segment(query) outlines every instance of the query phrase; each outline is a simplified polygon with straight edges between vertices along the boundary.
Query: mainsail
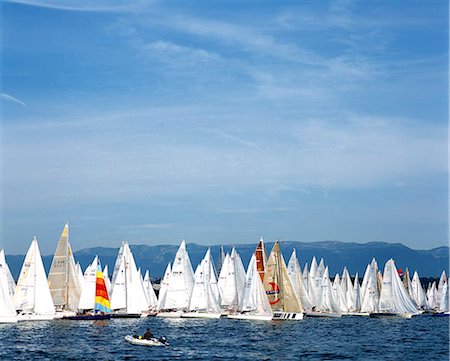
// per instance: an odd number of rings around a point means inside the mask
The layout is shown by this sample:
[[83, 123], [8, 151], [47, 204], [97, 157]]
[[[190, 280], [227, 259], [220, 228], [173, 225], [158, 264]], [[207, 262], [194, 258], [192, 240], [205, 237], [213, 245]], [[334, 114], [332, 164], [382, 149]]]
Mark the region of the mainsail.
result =
[[268, 259], [264, 280], [264, 287], [273, 311], [296, 313], [300, 313], [303, 311], [300, 303], [297, 298], [289, 277], [286, 267], [286, 265], [279, 246], [278, 240], [274, 245]]
[[10, 296], [13, 297], [15, 292], [16, 284], [9, 268], [6, 261], [4, 250], [0, 250], [0, 266], [2, 266], [4, 272], [6, 277], [8, 289]]
[[81, 292], [81, 287], [79, 280], [75, 262], [69, 241], [69, 233], [68, 224], [66, 224], [63, 230], [55, 252], [48, 276], [48, 283], [54, 304], [57, 310], [67, 310], [76, 312], [77, 310]]
[[267, 257], [263, 238], [261, 237], [259, 242], [255, 251], [256, 264], [258, 272], [262, 281], [264, 280], [264, 275], [267, 261]]
[[12, 295], [10, 293], [8, 282], [8, 273], [9, 269], [7, 267], [3, 252], [4, 250], [0, 251], [3, 258], [0, 255], [0, 323], [12, 323], [17, 322], [17, 316], [13, 301]]
[[201, 262], [197, 267], [195, 273], [195, 281], [189, 303], [189, 311], [209, 313], [220, 313], [220, 308], [219, 301], [211, 286], [210, 267], [211, 260], [210, 253], [210, 248]]
[[402, 282], [399, 276], [393, 259], [389, 259], [386, 263], [384, 270], [379, 303], [379, 312], [382, 313], [411, 314], [416, 314], [417, 310]]
[[307, 310], [311, 310], [312, 308], [311, 302], [310, 300], [303, 281], [303, 274], [298, 261], [296, 254], [296, 250], [294, 249], [289, 260], [287, 268], [290, 279], [295, 292], [300, 303], [303, 308]]
[[14, 298], [15, 308], [23, 313], [39, 316], [54, 317], [55, 313], [55, 309], [48, 284], [46, 275], [38, 245], [36, 238], [34, 238], [26, 255], [17, 284]]
[[253, 254], [248, 267], [247, 271], [243, 297], [239, 309], [242, 312], [260, 316], [272, 316], [273, 314], [272, 309], [266, 294], [257, 265], [256, 255]]
[[183, 240], [176, 254], [174, 261], [165, 296], [164, 303], [160, 305], [160, 310], [177, 310], [179, 311], [188, 309], [189, 301], [194, 283], [194, 275], [188, 253], [186, 247], [185, 241]]
[[116, 261], [112, 280], [111, 301], [111, 308], [118, 311], [123, 314], [140, 314], [148, 309], [145, 293], [142, 282], [142, 278], [138, 271], [130, 248], [127, 242], [122, 242]]

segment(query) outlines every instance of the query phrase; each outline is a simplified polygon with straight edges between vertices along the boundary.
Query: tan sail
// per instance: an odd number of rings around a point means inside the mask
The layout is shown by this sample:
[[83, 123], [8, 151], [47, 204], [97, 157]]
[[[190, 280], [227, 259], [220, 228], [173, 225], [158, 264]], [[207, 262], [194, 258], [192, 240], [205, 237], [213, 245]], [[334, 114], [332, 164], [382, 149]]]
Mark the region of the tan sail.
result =
[[81, 287], [79, 280], [73, 255], [69, 241], [69, 235], [68, 224], [66, 224], [63, 230], [53, 258], [48, 278], [48, 282], [53, 301], [57, 310], [67, 310], [76, 312], [78, 308], [78, 304], [81, 293]]
[[273, 311], [290, 312], [299, 313], [303, 311], [301, 306], [295, 294], [293, 287], [289, 278], [285, 262], [280, 250], [279, 244], [278, 240], [274, 245], [267, 262], [264, 279], [264, 287]]
[[257, 270], [259, 274], [262, 281], [264, 281], [264, 277], [267, 260], [266, 250], [265, 249], [263, 238], [261, 238], [259, 242], [255, 251], [256, 263]]

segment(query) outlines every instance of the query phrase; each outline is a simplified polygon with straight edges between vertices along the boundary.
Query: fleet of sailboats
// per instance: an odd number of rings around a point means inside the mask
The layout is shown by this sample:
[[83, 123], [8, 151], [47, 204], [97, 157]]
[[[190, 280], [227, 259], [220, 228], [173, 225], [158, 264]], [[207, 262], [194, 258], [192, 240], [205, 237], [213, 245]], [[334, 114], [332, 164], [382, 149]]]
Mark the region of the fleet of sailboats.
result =
[[411, 279], [408, 268], [401, 276], [393, 259], [387, 260], [382, 273], [375, 258], [368, 264], [361, 281], [357, 273], [353, 278], [346, 267], [331, 280], [329, 273], [329, 268], [321, 258], [318, 264], [315, 257], [301, 269], [295, 248], [286, 264], [277, 240], [267, 258], [264, 241], [261, 237], [245, 271], [241, 257], [234, 246], [229, 254], [220, 249], [218, 273], [209, 248], [194, 273], [186, 245], [183, 239], [172, 263], [168, 264], [160, 283], [158, 297], [147, 270], [143, 278], [127, 242], [122, 242], [116, 260], [113, 275], [110, 281], [107, 266], [102, 270], [99, 259], [95, 257], [83, 274], [80, 264], [75, 262], [69, 239], [69, 227], [66, 223], [58, 242], [47, 278], [36, 238], [32, 241], [24, 261], [16, 284], [7, 264], [4, 251], [0, 249], [0, 323], [11, 323], [28, 320], [38, 321], [59, 318], [76, 320], [83, 319], [107, 319], [111, 317], [145, 317], [151, 315], [160, 317], [207, 318], [219, 318], [224, 315], [231, 319], [263, 321], [278, 320], [302, 320], [304, 316], [315, 317], [367, 316], [376, 317], [394, 316], [408, 318], [425, 313], [449, 316], [449, 285], [446, 271], [442, 272], [439, 281], [430, 283], [425, 290], [416, 270]]

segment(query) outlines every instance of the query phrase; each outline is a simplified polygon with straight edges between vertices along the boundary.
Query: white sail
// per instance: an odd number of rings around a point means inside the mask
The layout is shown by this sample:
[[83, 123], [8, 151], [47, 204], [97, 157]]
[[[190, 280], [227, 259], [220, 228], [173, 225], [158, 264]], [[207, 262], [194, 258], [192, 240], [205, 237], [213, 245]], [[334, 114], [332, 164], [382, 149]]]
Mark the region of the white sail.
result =
[[341, 282], [339, 274], [336, 274], [332, 284], [332, 294], [340, 313], [345, 313], [349, 311], [347, 304], [346, 296], [345, 296], [341, 286]]
[[288, 274], [290, 278], [293, 287], [298, 299], [299, 299], [304, 309], [310, 311], [312, 308], [311, 302], [303, 281], [303, 276], [296, 254], [295, 248], [292, 253], [287, 266]]
[[266, 294], [262, 280], [258, 271], [255, 254], [253, 254], [247, 270], [243, 297], [239, 309], [242, 312], [258, 316], [272, 316], [273, 312]]
[[447, 272], [443, 271], [440, 278], [438, 285], [436, 299], [436, 310], [439, 312], [448, 312], [448, 282], [447, 278], [446, 273]]
[[360, 311], [362, 306], [361, 293], [360, 289], [358, 273], [356, 273], [354, 281], [353, 290], [353, 304], [352, 308], [348, 309], [352, 312], [358, 312]]
[[148, 269], [145, 273], [144, 277], [144, 281], [143, 281], [145, 293], [147, 298], [148, 308], [151, 310], [155, 310], [157, 306], [158, 302], [158, 300], [149, 276], [149, 272]]
[[162, 309], [164, 306], [166, 298], [167, 289], [168, 287], [171, 274], [171, 263], [169, 263], [166, 268], [163, 278], [161, 279], [159, 292], [157, 308], [158, 311]]
[[430, 286], [429, 284], [429, 288], [427, 291], [427, 299], [428, 309], [433, 310], [435, 310], [437, 307], [437, 297], [436, 282], [433, 282]]
[[363, 278], [363, 282], [361, 287], [362, 303], [361, 308], [361, 312], [366, 312], [373, 313], [378, 311], [379, 300], [379, 296], [377, 276], [377, 264], [373, 260], [367, 267]]
[[121, 248], [119, 250], [118, 256], [116, 260], [111, 289], [111, 307], [113, 310], [117, 310], [121, 313], [132, 314], [140, 314], [148, 309], [147, 302], [141, 276], [138, 271], [130, 248], [127, 242], [122, 242]]
[[384, 269], [382, 285], [379, 304], [379, 312], [382, 313], [417, 314], [417, 310], [402, 282], [399, 276], [393, 259], [387, 261]]
[[69, 240], [69, 233], [68, 224], [66, 224], [62, 232], [56, 249], [54, 255], [50, 269], [48, 279], [48, 283], [54, 304], [57, 310], [64, 311], [66, 310], [75, 312], [77, 311], [82, 288], [80, 284], [75, 262]]
[[[306, 291], [309, 296], [309, 275], [308, 262], [306, 262], [303, 271], [303, 281], [305, 288]], [[312, 302], [311, 303], [312, 305]]]
[[330, 281], [328, 267], [327, 265], [323, 273], [318, 300], [317, 305], [314, 310], [319, 312], [337, 314], [341, 313], [342, 311], [335, 299], [333, 292], [331, 280]]
[[104, 279], [106, 288], [109, 295], [111, 292], [111, 281], [109, 277], [108, 269], [108, 265], [105, 265], [105, 266], [102, 272], [103, 274]]
[[79, 310], [93, 310], [95, 306], [96, 282], [96, 275], [98, 264], [98, 258], [96, 255], [93, 261], [86, 269], [84, 276], [84, 280], [81, 294], [78, 307]]
[[186, 247], [185, 241], [183, 240], [176, 254], [172, 268], [172, 271], [166, 293], [164, 305], [163, 304], [161, 310], [175, 310], [179, 311], [186, 310], [189, 305], [189, 301], [194, 284], [194, 275], [188, 253]]
[[[208, 253], [205, 257], [197, 267], [195, 273], [195, 281], [189, 303], [189, 311], [201, 312], [210, 313], [220, 313], [220, 306], [216, 297], [212, 289], [210, 281], [210, 265]], [[208, 249], [207, 253], [210, 251]]]
[[340, 285], [341, 285], [342, 292], [344, 296], [345, 302], [345, 308], [350, 311], [354, 311], [355, 310], [354, 299], [354, 286], [352, 283], [350, 275], [346, 266], [343, 271]]
[[220, 291], [219, 291], [217, 275], [212, 257], [210, 249], [208, 248], [207, 252], [205, 255], [204, 259], [203, 259], [205, 263], [209, 264], [209, 267], [205, 268], [204, 273], [205, 271], [206, 278], [210, 280], [209, 281], [211, 288], [215, 298], [220, 305]]
[[8, 273], [9, 269], [7, 266], [3, 251], [3, 249], [0, 253], [0, 323], [12, 323], [17, 322], [17, 316], [13, 301], [13, 294], [12, 296], [9, 289], [8, 278]]
[[7, 264], [5, 254], [3, 249], [1, 250], [0, 251], [0, 265], [2, 266], [3, 270], [5, 273], [7, 281], [8, 289], [10, 296], [13, 297], [15, 292], [16, 284], [9, 268]]
[[426, 295], [421, 283], [418, 273], [414, 272], [413, 278], [411, 284], [412, 292], [415, 302], [420, 309], [427, 309], [427, 304]]
[[242, 299], [245, 282], [245, 271], [240, 257], [233, 246], [231, 254], [227, 254], [226, 256], [219, 276], [218, 285], [220, 292], [221, 300], [220, 304], [222, 308], [228, 309], [237, 310]]
[[234, 262], [231, 259], [230, 255], [227, 253], [224, 259], [220, 273], [218, 281], [218, 286], [220, 291], [221, 301], [221, 306], [224, 308], [236, 308], [239, 304], [238, 296], [236, 286], [236, 282]]
[[55, 317], [55, 309], [48, 284], [46, 275], [38, 245], [36, 238], [34, 238], [26, 255], [17, 284], [14, 298], [15, 308], [25, 314], [30, 314], [37, 317], [50, 318]]

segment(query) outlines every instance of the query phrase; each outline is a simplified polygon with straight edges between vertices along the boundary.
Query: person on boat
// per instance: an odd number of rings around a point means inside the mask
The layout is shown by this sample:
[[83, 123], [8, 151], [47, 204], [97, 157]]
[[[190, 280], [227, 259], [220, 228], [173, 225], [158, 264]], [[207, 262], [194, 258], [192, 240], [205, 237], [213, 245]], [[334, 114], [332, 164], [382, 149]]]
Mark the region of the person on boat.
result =
[[147, 328], [146, 332], [144, 333], [143, 338], [149, 340], [154, 337], [151, 331], [149, 331], [151, 330]]

